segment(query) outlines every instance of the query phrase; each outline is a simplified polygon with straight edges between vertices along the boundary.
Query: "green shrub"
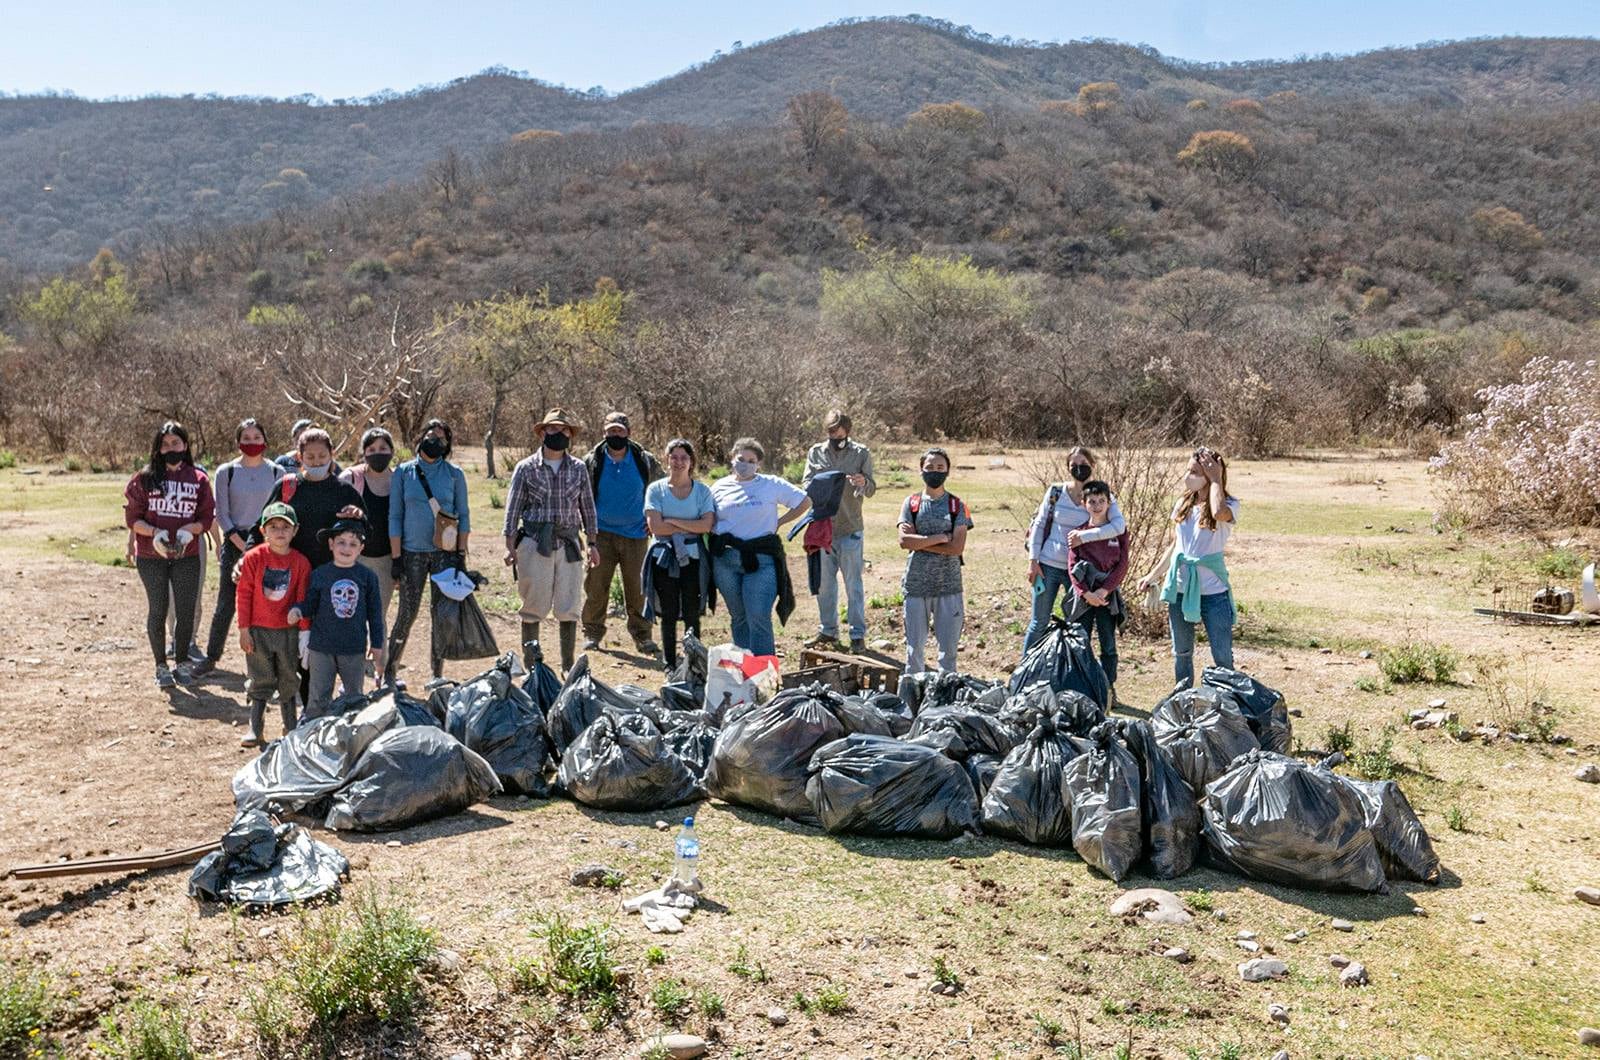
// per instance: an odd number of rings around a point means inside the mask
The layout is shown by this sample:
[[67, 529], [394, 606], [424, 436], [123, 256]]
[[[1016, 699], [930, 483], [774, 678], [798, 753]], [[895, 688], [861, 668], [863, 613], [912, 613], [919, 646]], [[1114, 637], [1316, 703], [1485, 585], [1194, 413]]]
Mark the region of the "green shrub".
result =
[[869, 598], [868, 603], [869, 608], [874, 609], [896, 608], [902, 606], [904, 602], [904, 595], [902, 591], [897, 590], [886, 595], [874, 595]]
[[17, 466], [17, 457], [14, 451], [7, 449], [0, 449], [0, 469], [11, 469]]
[[1534, 570], [1543, 578], [1553, 580], [1571, 580], [1579, 577], [1585, 564], [1582, 555], [1570, 549], [1560, 548], [1547, 551], [1534, 562]]
[[808, 996], [802, 992], [797, 991], [793, 998], [794, 1006], [806, 1014], [821, 1013], [831, 1015], [839, 1015], [850, 1010], [847, 992], [842, 988], [833, 984], [828, 984], [819, 990], [814, 997]]
[[669, 978], [657, 982], [650, 991], [649, 1000], [662, 1019], [669, 1022], [677, 1022], [692, 1007], [692, 995], [688, 987], [681, 980]]
[[1458, 804], [1453, 804], [1444, 811], [1445, 821], [1449, 830], [1457, 832], [1465, 832], [1469, 829], [1470, 821], [1470, 813]]
[[932, 970], [934, 978], [939, 984], [946, 986], [954, 986], [959, 988], [962, 984], [958, 975], [947, 963], [942, 955], [936, 955], [933, 961]]
[[1367, 780], [1382, 780], [1391, 779], [1400, 771], [1400, 766], [1393, 756], [1393, 731], [1385, 727], [1377, 743], [1363, 745], [1350, 755], [1351, 765], [1361, 777]]
[[797, 484], [803, 480], [807, 462], [803, 459], [796, 459], [786, 463], [782, 470], [782, 475], [786, 480]]
[[1449, 683], [1454, 681], [1461, 660], [1459, 654], [1448, 646], [1425, 641], [1411, 640], [1393, 647], [1381, 649], [1378, 656], [1379, 667], [1386, 678], [1395, 684], [1416, 683]]
[[1355, 739], [1351, 722], [1347, 721], [1342, 726], [1336, 727], [1330, 724], [1326, 727], [1324, 740], [1325, 750], [1328, 754], [1349, 752], [1355, 747]]
[[290, 947], [283, 984], [314, 1032], [326, 1039], [333, 1037], [344, 1023], [372, 1020], [402, 1024], [415, 1014], [422, 1001], [421, 965], [436, 951], [433, 933], [418, 923], [407, 908], [384, 905], [373, 891], [358, 898], [353, 910], [331, 909], [303, 920], [299, 936]]
[[117, 1014], [103, 1017], [101, 1023], [104, 1051], [119, 1060], [194, 1060], [198, 1055], [190, 1038], [188, 1013], [180, 1008], [163, 1006], [152, 1000], [143, 999], [135, 1001], [119, 1010]]
[[248, 274], [245, 283], [246, 292], [253, 298], [261, 298], [268, 294], [272, 289], [274, 282], [273, 274], [269, 270], [259, 269]]
[[16, 966], [9, 962], [0, 962], [0, 1055], [23, 1052], [22, 1046], [37, 1037], [49, 1020], [53, 1009], [53, 1000], [48, 979], [31, 968]]
[[1214, 896], [1207, 888], [1200, 888], [1185, 895], [1185, 901], [1193, 909], [1199, 912], [1210, 912], [1214, 907]]
[[651, 946], [645, 952], [645, 959], [647, 964], [653, 966], [658, 966], [666, 962], [667, 956], [664, 950], [659, 946]]
[[290, 305], [284, 306], [263, 304], [252, 306], [246, 315], [246, 323], [252, 327], [267, 328], [290, 328], [304, 326], [307, 322], [305, 315], [298, 307]]
[[616, 958], [612, 945], [612, 931], [606, 924], [594, 922], [574, 927], [559, 912], [541, 920], [532, 933], [545, 943], [542, 963], [526, 972], [530, 988], [543, 990], [573, 1001], [587, 1008], [592, 1026], [598, 1026], [621, 1010]]
[[741, 943], [737, 949], [734, 961], [728, 967], [729, 972], [755, 983], [764, 983], [768, 981], [768, 975], [762, 963], [758, 961], [752, 962], [745, 944]]
[[354, 317], [363, 316], [373, 311], [375, 304], [371, 296], [362, 292], [352, 297], [347, 304], [347, 315]]
[[351, 263], [345, 271], [346, 278], [353, 281], [362, 281], [385, 282], [391, 277], [391, 270], [387, 263], [380, 258], [360, 258]]
[[720, 995], [708, 989], [701, 989], [696, 994], [695, 1003], [700, 1012], [708, 1019], [717, 1019], [726, 1016], [726, 1006]]

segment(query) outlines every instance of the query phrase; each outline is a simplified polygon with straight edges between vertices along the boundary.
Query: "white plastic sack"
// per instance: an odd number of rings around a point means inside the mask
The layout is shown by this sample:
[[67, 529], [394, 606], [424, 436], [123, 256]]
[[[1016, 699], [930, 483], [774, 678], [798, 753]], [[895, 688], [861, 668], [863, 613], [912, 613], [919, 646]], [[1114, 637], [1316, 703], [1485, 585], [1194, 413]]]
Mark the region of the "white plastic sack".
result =
[[717, 719], [725, 720], [731, 710], [743, 704], [756, 705], [764, 702], [777, 692], [779, 685], [779, 675], [776, 665], [771, 665], [749, 678], [745, 673], [745, 661], [754, 657], [753, 653], [731, 644], [709, 647], [707, 658], [707, 676], [704, 703]]

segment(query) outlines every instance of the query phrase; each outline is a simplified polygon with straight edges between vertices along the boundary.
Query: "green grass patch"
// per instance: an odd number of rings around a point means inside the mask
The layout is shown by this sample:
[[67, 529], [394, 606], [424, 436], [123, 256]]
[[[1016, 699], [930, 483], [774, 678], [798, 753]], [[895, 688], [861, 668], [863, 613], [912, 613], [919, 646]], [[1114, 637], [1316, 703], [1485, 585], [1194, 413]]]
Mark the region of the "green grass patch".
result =
[[26, 1045], [38, 1041], [54, 1010], [54, 1000], [49, 980], [42, 974], [28, 967], [0, 961], [0, 1055], [22, 1054]]
[[1533, 565], [1535, 572], [1541, 577], [1552, 580], [1573, 580], [1579, 577], [1585, 565], [1585, 558], [1576, 551], [1565, 548], [1550, 549], [1535, 559]]
[[1352, 767], [1365, 780], [1382, 780], [1393, 779], [1402, 769], [1394, 755], [1394, 735], [1392, 729], [1385, 728], [1376, 741], [1359, 746], [1347, 756]]
[[871, 596], [868, 601], [869, 608], [876, 609], [898, 608], [904, 605], [904, 595], [902, 591], [897, 590], [888, 594]]
[[139, 999], [121, 1008], [114, 1014], [103, 1017], [101, 1023], [102, 1039], [95, 1051], [122, 1060], [193, 1060], [198, 1056], [190, 1036], [188, 1011], [180, 1007], [160, 1004], [150, 999]]
[[12, 469], [16, 467], [18, 462], [16, 454], [14, 451], [7, 449], [0, 449], [0, 470]]
[[1454, 683], [1461, 663], [1461, 656], [1450, 646], [1422, 640], [1408, 640], [1400, 644], [1380, 649], [1377, 656], [1379, 667], [1386, 679], [1395, 684], [1420, 683]]
[[830, 983], [818, 990], [816, 994], [809, 996], [802, 992], [796, 992], [793, 998], [794, 1005], [801, 1011], [807, 1014], [841, 1015], [851, 1010], [847, 992], [843, 987]]
[[613, 932], [607, 924], [596, 922], [575, 926], [558, 912], [542, 919], [532, 932], [545, 943], [541, 962], [528, 966], [522, 975], [527, 988], [549, 992], [580, 1006], [588, 1013], [591, 1026], [600, 1026], [620, 1012], [622, 1007]]
[[1241, 512], [1240, 529], [1278, 534], [1323, 536], [1334, 535], [1415, 533], [1430, 530], [1432, 512], [1425, 508], [1363, 503], [1327, 503], [1284, 501], [1251, 503], [1247, 500]]
[[742, 943], [738, 947], [733, 962], [728, 965], [728, 972], [755, 983], [768, 983], [769, 976], [761, 961], [753, 961], [750, 957], [746, 945]]

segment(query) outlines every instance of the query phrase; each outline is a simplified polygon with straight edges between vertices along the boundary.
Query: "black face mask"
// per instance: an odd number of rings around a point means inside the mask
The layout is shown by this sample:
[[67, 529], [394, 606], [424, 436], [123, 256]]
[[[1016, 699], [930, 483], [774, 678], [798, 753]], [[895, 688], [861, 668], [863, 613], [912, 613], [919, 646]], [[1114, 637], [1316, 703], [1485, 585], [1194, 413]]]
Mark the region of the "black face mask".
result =
[[390, 465], [393, 453], [383, 452], [368, 454], [365, 458], [365, 462], [370, 470], [376, 473], [381, 473]]
[[605, 440], [605, 445], [614, 452], [623, 452], [628, 446], [628, 439], [624, 436], [607, 436]]
[[183, 463], [186, 457], [186, 451], [167, 451], [162, 454], [162, 461], [169, 467], [175, 467]]
[[930, 488], [939, 488], [943, 486], [948, 476], [948, 472], [944, 471], [933, 471], [923, 470], [921, 474], [922, 479], [926, 486]]
[[841, 450], [845, 448], [848, 443], [848, 436], [836, 439], [832, 438], [829, 439], [829, 445], [835, 450]]
[[1092, 473], [1092, 467], [1084, 464], [1075, 464], [1070, 466], [1070, 472], [1072, 476], [1076, 481], [1083, 482], [1088, 480]]
[[448, 450], [446, 441], [436, 436], [431, 436], [423, 439], [418, 448], [421, 454], [431, 460], [437, 460], [444, 456]]
[[563, 451], [568, 447], [570, 439], [563, 431], [545, 433], [543, 441], [544, 447], [554, 451]]

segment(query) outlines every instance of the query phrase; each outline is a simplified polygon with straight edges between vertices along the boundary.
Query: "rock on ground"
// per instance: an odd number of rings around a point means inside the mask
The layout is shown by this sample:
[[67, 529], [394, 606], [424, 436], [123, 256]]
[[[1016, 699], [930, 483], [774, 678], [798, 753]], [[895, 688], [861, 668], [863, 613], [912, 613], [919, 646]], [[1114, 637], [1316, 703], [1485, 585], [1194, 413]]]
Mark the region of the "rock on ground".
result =
[[1285, 978], [1288, 973], [1288, 967], [1285, 962], [1274, 958], [1253, 958], [1238, 965], [1238, 970], [1242, 980], [1249, 982], [1258, 982]]
[[1578, 1040], [1580, 1044], [1588, 1046], [1600, 1046], [1600, 1029], [1585, 1027], [1578, 1030]]
[[641, 1049], [641, 1056], [649, 1056], [663, 1050], [675, 1060], [692, 1060], [703, 1055], [708, 1047], [705, 1040], [693, 1035], [683, 1034], [668, 1034], [646, 1040]]
[[1290, 1023], [1290, 1016], [1289, 1011], [1285, 1005], [1277, 1003], [1269, 1005], [1268, 1012], [1268, 1017], [1273, 1023], [1286, 1026]]
[[1352, 962], [1343, 969], [1340, 975], [1340, 985], [1346, 987], [1358, 987], [1368, 985], [1369, 979], [1365, 967], [1359, 962]]
[[1581, 901], [1588, 904], [1600, 906], [1600, 888], [1590, 887], [1577, 887], [1574, 892], [1574, 896]]
[[1109, 911], [1111, 915], [1121, 917], [1138, 916], [1146, 922], [1174, 926], [1182, 926], [1192, 922], [1192, 916], [1185, 908], [1182, 899], [1173, 892], [1159, 888], [1139, 888], [1124, 893], [1112, 903]]
[[1586, 783], [1600, 783], [1600, 766], [1593, 763], [1587, 763], [1574, 772], [1574, 778]]
[[786, 1011], [780, 1007], [775, 1006], [768, 1009], [766, 1013], [766, 1018], [769, 1023], [774, 1026], [783, 1026], [787, 1024], [788, 1018]]
[[569, 877], [570, 884], [574, 886], [603, 887], [608, 879], [622, 879], [625, 875], [618, 870], [600, 863], [590, 863], [572, 871]]

